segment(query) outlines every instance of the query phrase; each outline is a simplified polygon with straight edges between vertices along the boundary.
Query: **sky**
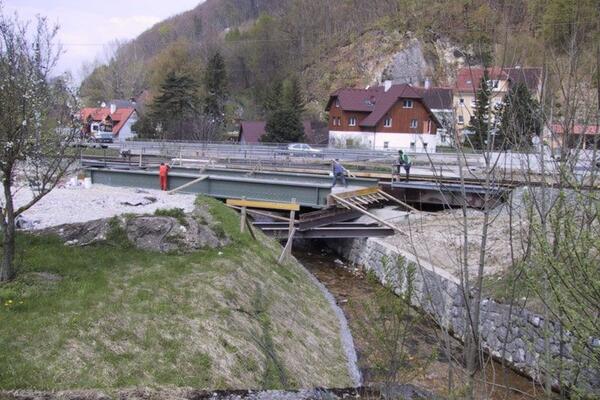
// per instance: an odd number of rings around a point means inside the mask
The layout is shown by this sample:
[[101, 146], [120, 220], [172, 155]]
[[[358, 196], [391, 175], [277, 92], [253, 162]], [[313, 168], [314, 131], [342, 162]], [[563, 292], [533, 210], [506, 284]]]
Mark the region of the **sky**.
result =
[[20, 19], [25, 21], [34, 19], [37, 15], [46, 16], [50, 23], [57, 23], [60, 27], [57, 37], [58, 42], [62, 43], [64, 52], [55, 71], [56, 75], [66, 71], [71, 72], [75, 80], [79, 82], [82, 78], [82, 66], [84, 62], [91, 62], [98, 58], [102, 60], [107, 51], [108, 44], [115, 40], [121, 40], [132, 39], [158, 22], [168, 17], [192, 9], [204, 0], [103, 0], [99, 2], [79, 0], [3, 0], [5, 12], [9, 14], [17, 13]]

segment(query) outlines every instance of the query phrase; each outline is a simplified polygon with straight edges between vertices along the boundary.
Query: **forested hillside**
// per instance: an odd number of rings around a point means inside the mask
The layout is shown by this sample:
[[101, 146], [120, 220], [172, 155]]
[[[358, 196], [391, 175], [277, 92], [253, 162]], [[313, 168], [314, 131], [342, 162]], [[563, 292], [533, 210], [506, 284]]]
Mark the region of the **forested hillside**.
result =
[[147, 89], [150, 99], [165, 91], [165, 82], [170, 75], [187, 76], [195, 82], [192, 88], [197, 96], [196, 110], [204, 110], [214, 71], [206, 71], [209, 60], [222, 55], [226, 78], [217, 88], [219, 92], [215, 116], [223, 118], [222, 130], [238, 118], [263, 118], [268, 110], [269, 98], [280, 95], [275, 88], [283, 81], [297, 78], [305, 106], [304, 117], [323, 119], [322, 109], [329, 93], [341, 86], [363, 86], [387, 79], [417, 84], [426, 75], [437, 85], [451, 85], [457, 66], [479, 64], [544, 66], [551, 60], [571, 60], [576, 46], [578, 67], [585, 66], [584, 80], [592, 87], [598, 84], [594, 81], [598, 35], [598, 2], [593, 0], [370, 0], [331, 1], [327, 0], [208, 0], [194, 9], [161, 22], [132, 41], [119, 46], [105, 65], [97, 65], [81, 86], [82, 99], [90, 105], [113, 98], [130, 98]]

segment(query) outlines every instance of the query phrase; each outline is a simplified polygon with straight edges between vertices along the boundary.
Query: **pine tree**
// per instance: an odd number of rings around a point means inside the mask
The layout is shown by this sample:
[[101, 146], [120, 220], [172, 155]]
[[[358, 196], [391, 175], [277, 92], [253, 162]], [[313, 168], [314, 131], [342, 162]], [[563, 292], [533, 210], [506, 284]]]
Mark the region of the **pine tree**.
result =
[[204, 83], [206, 94], [204, 101], [204, 112], [212, 118], [217, 124], [222, 125], [225, 119], [225, 101], [227, 97], [227, 74], [224, 59], [217, 50], [209, 60], [204, 77]]
[[160, 124], [165, 136], [171, 135], [180, 138], [184, 135], [183, 125], [186, 119], [193, 118], [197, 113], [199, 100], [198, 97], [198, 82], [191, 76], [184, 73], [180, 73], [170, 72], [160, 87], [158, 96], [154, 100], [151, 109], [150, 118]]
[[283, 102], [284, 107], [288, 107], [295, 110], [301, 118], [305, 110], [305, 103], [298, 78], [294, 77], [286, 81], [284, 86], [283, 97]]
[[300, 119], [295, 111], [289, 108], [282, 108], [270, 114], [267, 120], [266, 129], [265, 127], [266, 133], [261, 139], [262, 142], [287, 143], [294, 142], [302, 142], [304, 139], [304, 128]]
[[266, 134], [260, 141], [281, 143], [294, 142], [300, 142], [304, 140], [304, 128], [301, 120], [305, 105], [298, 80], [295, 77], [282, 83], [277, 81], [269, 92], [265, 103], [265, 107], [267, 114]]
[[280, 80], [276, 80], [267, 90], [263, 105], [266, 116], [282, 108], [283, 104], [283, 84]]
[[539, 104], [532, 96], [525, 83], [518, 83], [510, 89], [504, 100], [504, 104], [501, 110], [500, 132], [509, 147], [514, 147], [525, 148], [529, 146], [534, 135], [539, 136], [541, 129], [541, 124]]
[[489, 85], [489, 77], [487, 71], [485, 71], [480, 83], [476, 96], [476, 105], [473, 116], [467, 129], [472, 132], [469, 139], [474, 149], [483, 149], [486, 145], [486, 143], [490, 129], [491, 113], [490, 105], [491, 95], [491, 89]]

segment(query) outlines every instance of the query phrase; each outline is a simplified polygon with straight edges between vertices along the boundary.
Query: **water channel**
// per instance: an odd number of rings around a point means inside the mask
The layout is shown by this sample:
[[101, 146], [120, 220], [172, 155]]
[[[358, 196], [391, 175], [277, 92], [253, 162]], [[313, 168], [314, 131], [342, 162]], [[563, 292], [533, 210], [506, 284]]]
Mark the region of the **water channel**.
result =
[[[385, 289], [378, 283], [371, 279], [360, 269], [348, 266], [337, 257], [323, 242], [313, 241], [296, 247], [294, 256], [325, 285], [345, 314], [353, 337], [364, 385], [371, 385], [384, 382], [410, 383], [444, 397], [449, 396], [448, 383], [450, 369], [452, 376], [454, 395], [460, 396], [459, 388], [464, 386], [464, 379], [462, 363], [462, 348], [459, 342], [449, 338], [425, 316], [412, 309], [402, 316], [402, 321], [393, 321], [397, 308], [391, 308], [393, 313], [387, 314], [390, 310], [389, 303], [395, 303], [395, 298], [386, 297]], [[485, 367], [478, 377], [477, 398], [510, 400], [542, 398], [544, 392], [528, 379], [492, 360], [487, 360]], [[388, 376], [391, 357], [385, 354], [391, 350], [399, 352], [398, 361], [401, 365], [392, 379]], [[391, 341], [385, 336], [398, 334], [402, 344], [401, 348], [390, 347]]]

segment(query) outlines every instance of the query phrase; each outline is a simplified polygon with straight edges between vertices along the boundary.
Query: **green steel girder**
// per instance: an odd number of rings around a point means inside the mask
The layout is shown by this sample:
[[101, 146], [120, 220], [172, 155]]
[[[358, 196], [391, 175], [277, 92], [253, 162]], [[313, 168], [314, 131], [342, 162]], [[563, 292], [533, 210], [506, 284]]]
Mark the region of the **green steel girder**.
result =
[[[311, 180], [309, 175], [299, 176], [303, 174], [279, 174], [278, 180], [268, 177], [269, 174], [256, 174], [251, 177], [240, 175], [238, 170], [218, 170], [228, 172], [219, 175], [213, 174], [213, 170], [207, 169], [201, 175], [208, 175], [207, 179], [196, 183], [182, 190], [182, 192], [203, 194], [218, 198], [244, 198], [251, 200], [289, 202], [293, 199], [302, 206], [313, 208], [323, 208], [327, 206], [327, 198], [331, 191], [330, 179]], [[114, 186], [118, 186], [159, 189], [158, 171], [122, 170], [115, 170], [99, 168], [88, 168], [93, 183]], [[198, 170], [185, 169], [186, 173], [178, 168], [173, 168], [169, 174], [169, 188], [172, 189], [183, 185], [197, 179], [200, 175]], [[376, 181], [363, 179], [361, 183], [365, 185], [373, 185]], [[230, 172], [238, 172], [237, 176]], [[286, 179], [280, 175], [288, 175]]]
[[[212, 176], [217, 176], [241, 178], [249, 178], [264, 179], [272, 181], [300, 182], [310, 184], [314, 184], [331, 185], [332, 177], [326, 175], [316, 174], [266, 171], [252, 171], [241, 169], [219, 168], [209, 167], [203, 170], [202, 174], [206, 174]], [[365, 187], [377, 185], [377, 180], [371, 179], [347, 177], [347, 183], [351, 186], [363, 186]], [[199, 169], [174, 166], [170, 169], [170, 173], [199, 174]]]

